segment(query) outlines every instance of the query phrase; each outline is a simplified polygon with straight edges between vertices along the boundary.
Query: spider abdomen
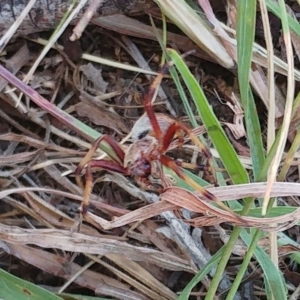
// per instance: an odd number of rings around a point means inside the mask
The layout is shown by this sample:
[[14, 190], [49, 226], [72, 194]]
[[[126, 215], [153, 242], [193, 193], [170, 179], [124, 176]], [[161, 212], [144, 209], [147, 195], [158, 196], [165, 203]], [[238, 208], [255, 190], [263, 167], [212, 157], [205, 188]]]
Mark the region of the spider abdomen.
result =
[[151, 161], [155, 158], [156, 160], [159, 159], [159, 146], [158, 142], [156, 138], [151, 136], [146, 136], [131, 145], [128, 149], [125, 156], [124, 161], [124, 167], [128, 169], [128, 173], [133, 176], [148, 177], [151, 173]]

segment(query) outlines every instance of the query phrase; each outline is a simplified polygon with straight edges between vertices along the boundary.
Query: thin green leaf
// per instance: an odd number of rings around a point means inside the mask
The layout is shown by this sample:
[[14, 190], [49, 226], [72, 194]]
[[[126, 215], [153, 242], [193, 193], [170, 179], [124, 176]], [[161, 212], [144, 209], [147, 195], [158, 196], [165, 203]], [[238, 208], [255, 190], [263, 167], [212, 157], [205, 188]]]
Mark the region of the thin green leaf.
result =
[[244, 109], [248, 109], [248, 103], [249, 95], [248, 91], [250, 87], [249, 86], [250, 69], [251, 67], [252, 52], [254, 41], [255, 26], [256, 6], [256, 0], [252, 0], [248, 1], [238, 1], [237, 12], [237, 46], [238, 68], [238, 75], [241, 98], [244, 108]]
[[[175, 185], [182, 188], [190, 191], [194, 191], [194, 189], [188, 185], [185, 181], [178, 177], [175, 172], [171, 169], [163, 166], [164, 174], [169, 174], [167, 175], [171, 176], [174, 181]], [[183, 169], [182, 170], [185, 174], [186, 175], [200, 185], [204, 187], [206, 187], [210, 185], [209, 183], [198, 176], [194, 174], [187, 170]]]
[[12, 275], [5, 271], [0, 268], [0, 298], [7, 300], [38, 300], [42, 299], [53, 300], [62, 300], [62, 298], [57, 296], [42, 288], [29, 282]]
[[200, 116], [214, 145], [217, 150], [224, 165], [233, 182], [237, 184], [245, 183], [249, 182], [248, 175], [238, 158], [237, 154], [229, 141], [216, 117], [213, 112], [203, 92], [195, 78], [190, 71], [179, 54], [175, 51], [171, 49], [167, 49], [167, 52], [173, 62], [181, 75], [197, 107]]
[[175, 68], [171, 67], [170, 69], [170, 73], [178, 91], [182, 102], [184, 106], [187, 116], [188, 116], [191, 123], [194, 128], [198, 126], [196, 119], [194, 115], [183, 87], [181, 83], [177, 72]]
[[[283, 277], [281, 272], [275, 266], [271, 260], [268, 254], [266, 254], [264, 250], [258, 247], [254, 251], [255, 256], [263, 271], [266, 282], [272, 292], [274, 299], [278, 299], [283, 300], [287, 299], [287, 293], [285, 281]], [[253, 237], [247, 233], [247, 232], [244, 228], [241, 232], [241, 236], [243, 240], [246, 244], [248, 248], [253, 241]]]
[[[246, 244], [248, 249], [242, 264], [239, 269], [232, 286], [227, 296], [226, 300], [233, 300], [239, 287], [242, 280], [254, 253], [262, 269], [265, 279], [265, 285], [269, 287], [272, 292], [275, 299], [279, 299], [286, 300], [286, 294], [285, 283], [281, 273], [277, 269], [274, 265], [270, 258], [261, 248], [257, 247], [257, 244], [262, 235], [262, 231], [256, 230], [254, 236], [250, 236], [245, 229], [242, 229], [240, 234], [243, 240]], [[272, 299], [269, 296], [268, 299]]]
[[264, 275], [265, 290], [267, 297], [267, 299], [272, 299], [270, 300], [275, 299], [276, 299], [272, 293], [272, 291], [268, 281]]
[[[272, 0], [268, 0], [266, 1], [267, 7], [274, 15], [275, 15], [279, 18], [281, 18], [281, 11], [279, 6], [278, 3], [277, 3]], [[290, 28], [296, 33], [300, 36], [300, 25], [298, 21], [293, 18], [289, 15], [288, 16], [288, 23]]]
[[[281, 130], [280, 128], [278, 132], [277, 132], [275, 140], [269, 152], [261, 169], [259, 176], [258, 181], [265, 181], [266, 176], [269, 166], [273, 159], [276, 152], [276, 150], [278, 146], [279, 140], [281, 134]], [[300, 104], [300, 93], [298, 93], [294, 101], [293, 108], [293, 117], [297, 114]]]
[[[298, 207], [284, 206], [280, 206], [276, 207], [271, 207], [268, 213], [268, 217], [272, 218], [274, 217], [283, 216], [287, 214], [293, 213], [297, 208]], [[250, 209], [247, 215], [248, 216], [250, 217], [263, 218], [262, 213], [262, 209], [261, 207], [258, 207]]]
[[61, 298], [62, 296], [64, 300], [108, 300], [112, 298], [107, 298], [91, 296], [79, 295], [69, 294], [64, 293], [60, 294]]
[[217, 265], [221, 258], [224, 248], [222, 247], [210, 260], [205, 266], [206, 267], [202, 268], [186, 286], [182, 292], [181, 293], [177, 300], [184, 300], [189, 299], [191, 291], [206, 275], [210, 273], [213, 268]]
[[250, 148], [253, 168], [254, 178], [257, 179], [259, 175], [261, 167], [263, 164], [265, 159], [260, 125], [256, 108], [252, 92], [251, 91], [249, 83], [250, 72], [251, 70], [252, 52], [254, 41], [256, 14], [256, 0], [250, 1], [238, 1], [237, 28], [237, 42], [238, 64], [238, 75], [241, 98], [242, 103], [245, 115], [245, 121], [247, 132], [247, 136]]
[[262, 134], [258, 116], [252, 92], [249, 88], [248, 108], [245, 112], [245, 121], [248, 141], [250, 148], [251, 157], [253, 170], [254, 179], [257, 180], [260, 174], [262, 165], [264, 164], [265, 158], [265, 153], [263, 145]]

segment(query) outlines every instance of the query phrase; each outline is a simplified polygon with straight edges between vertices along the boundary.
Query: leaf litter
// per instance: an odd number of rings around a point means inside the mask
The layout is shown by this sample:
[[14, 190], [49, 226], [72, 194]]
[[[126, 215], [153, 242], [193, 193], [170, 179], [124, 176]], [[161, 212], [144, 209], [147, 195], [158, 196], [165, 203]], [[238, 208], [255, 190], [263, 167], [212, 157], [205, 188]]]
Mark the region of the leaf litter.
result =
[[[55, 286], [59, 286], [59, 281], [54, 279], [59, 277], [100, 294], [117, 298], [149, 299], [174, 299], [187, 282], [210, 259], [201, 256], [199, 242], [194, 240], [190, 233], [192, 227], [215, 226], [217, 232], [224, 234], [224, 227], [230, 231], [233, 225], [280, 231], [286, 230], [298, 222], [300, 212], [297, 208], [283, 215], [263, 219], [256, 216], [242, 216], [238, 218], [217, 208], [205, 199], [182, 188], [167, 188], [160, 196], [140, 190], [131, 180], [118, 175], [100, 173], [91, 196], [91, 205], [84, 222], [80, 223], [78, 208], [82, 199], [80, 188], [76, 186], [72, 176], [61, 176], [66, 171], [72, 172], [86, 152], [94, 138], [84, 138], [73, 127], [54, 121], [38, 107], [25, 99], [16, 107], [18, 93], [7, 86], [6, 93], [1, 94], [0, 103], [9, 103], [8, 117], [18, 113], [17, 127], [6, 118], [0, 121], [8, 124], [9, 132], [0, 135], [1, 192], [0, 197], [3, 202], [0, 218], [0, 245], [5, 252], [51, 275]], [[149, 81], [140, 75], [134, 78], [128, 72], [105, 66], [99, 67], [91, 63], [85, 64], [76, 62], [78, 70], [74, 69], [74, 62], [63, 57], [59, 66], [61, 72], [56, 72], [49, 60], [58, 54], [50, 53], [43, 61], [30, 84], [52, 102], [100, 132], [110, 134], [119, 142], [133, 128], [131, 135], [133, 140], [149, 128], [149, 121], [141, 116], [144, 108], [136, 108], [141, 103]], [[146, 24], [137, 31], [135, 18], [116, 15], [93, 21], [90, 34], [94, 37], [92, 54], [99, 54], [134, 65], [135, 57], [131, 57], [121, 40], [125, 41], [122, 35], [133, 36], [130, 40], [141, 49], [144, 57], [150, 58], [153, 53], [160, 51], [157, 43], [146, 44], [140, 30], [146, 30], [148, 39], [156, 40], [151, 26]], [[214, 95], [215, 87], [232, 107], [231, 121], [225, 123], [234, 135], [247, 149], [242, 122], [243, 114], [236, 105], [237, 95], [231, 92], [231, 83], [227, 80], [217, 81], [214, 74], [209, 76], [217, 83], [216, 87], [208, 81], [206, 87], [207, 92]], [[9, 52], [13, 56], [2, 60], [8, 69], [15, 74], [28, 71], [30, 57], [35, 57], [41, 50], [40, 46], [28, 41], [19, 48], [12, 42]], [[248, 185], [208, 187], [222, 202], [250, 197], [258, 198], [264, 195], [265, 183], [252, 183]], [[299, 183], [286, 182], [273, 184], [272, 197], [299, 197]], [[184, 51], [192, 50], [196, 44], [177, 30], [169, 35], [170, 41]], [[184, 159], [191, 153], [185, 144], [178, 154], [178, 139], [170, 145], [171, 155], [182, 155]], [[194, 71], [208, 72], [212, 64], [203, 61], [201, 68], [193, 56], [188, 61]], [[264, 74], [258, 72], [255, 76], [257, 93], [265, 100], [264, 87]], [[97, 106], [89, 99], [110, 94], [114, 97]], [[195, 56], [218, 62], [215, 55], [209, 56], [198, 47]], [[120, 88], [130, 93], [130, 88], [123, 83], [133, 82], [134, 95], [121, 95]], [[56, 90], [43, 86], [46, 77], [57, 84]], [[86, 261], [93, 261], [97, 266], [81, 272], [85, 264], [81, 257]], [[168, 225], [172, 234], [169, 238], [158, 230]], [[114, 31], [118, 42], [105, 31], [99, 29], [99, 25]], [[166, 278], [171, 274], [182, 280], [173, 285]], [[83, 32], [82, 46], [87, 49], [90, 43]], [[124, 20], [123, 32], [117, 22], [111, 22], [116, 19]], [[34, 282], [34, 275], [17, 274]], [[165, 106], [161, 105], [154, 109], [166, 114]], [[174, 88], [170, 82], [167, 91], [174, 94]], [[210, 281], [206, 278], [201, 282], [207, 288]], [[277, 109], [277, 115], [282, 114], [280, 100]], [[267, 223], [278, 223], [277, 227], [268, 227]], [[194, 130], [200, 133], [205, 131], [202, 126]], [[188, 218], [181, 209], [190, 210]], [[240, 257], [244, 255], [244, 249], [238, 249]], [[230, 53], [232, 45], [225, 44], [226, 48]], [[46, 138], [45, 130], [50, 132], [50, 137]], [[152, 66], [157, 69], [157, 63], [150, 62]], [[226, 41], [226, 37], [223, 32], [220, 37]], [[11, 264], [20, 264], [15, 258]], [[110, 199], [105, 199], [111, 189]], [[1, 78], [0, 87], [5, 88]], [[8, 155], [8, 147], [12, 147]], [[297, 250], [293, 248], [285, 252]]]

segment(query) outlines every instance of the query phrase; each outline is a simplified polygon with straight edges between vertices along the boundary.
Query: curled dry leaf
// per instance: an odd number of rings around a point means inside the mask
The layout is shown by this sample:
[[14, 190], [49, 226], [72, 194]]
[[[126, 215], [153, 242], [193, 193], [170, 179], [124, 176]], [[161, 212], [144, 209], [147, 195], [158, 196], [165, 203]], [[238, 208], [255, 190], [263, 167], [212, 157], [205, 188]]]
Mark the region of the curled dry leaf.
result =
[[145, 220], [156, 216], [163, 212], [171, 210], [175, 210], [180, 208], [172, 204], [165, 201], [159, 201], [161, 202], [150, 204], [130, 212], [120, 217], [115, 217], [112, 221], [108, 221], [89, 212], [88, 211], [85, 217], [87, 221], [93, 224], [99, 224], [103, 229], [108, 230], [113, 228], [117, 228], [134, 222], [139, 221]]
[[[89, 212], [86, 216], [86, 220], [105, 229], [117, 228], [137, 221], [145, 220], [167, 211], [174, 210], [178, 210], [181, 208], [186, 208], [194, 212], [200, 213], [204, 215], [190, 223], [194, 226], [210, 226], [226, 222], [245, 227], [256, 227], [267, 231], [278, 230], [282, 231], [296, 224], [300, 218], [300, 208], [294, 210], [294, 212], [273, 218], [258, 218], [243, 216], [235, 217], [237, 216], [217, 208], [205, 201], [200, 199], [201, 195], [196, 195], [177, 187], [172, 187], [165, 190], [160, 199], [161, 201], [146, 206], [125, 214], [110, 221], [108, 221]], [[256, 197], [260, 198], [264, 195], [266, 187], [266, 183], [253, 183], [247, 184], [207, 188], [212, 193], [221, 201], [228, 201], [250, 197]], [[282, 197], [294, 195], [300, 195], [300, 183], [278, 182], [274, 184], [271, 194], [272, 197]], [[143, 199], [145, 198], [138, 192], [139, 190], [127, 180], [125, 185], [120, 179], [115, 182], [136, 197]], [[271, 223], [279, 223], [278, 227], [269, 228], [266, 224]]]
[[[191, 192], [178, 187], [169, 187], [165, 191], [161, 196], [162, 200], [169, 202], [179, 207], [187, 209], [194, 212], [203, 214], [203, 216], [188, 221], [192, 226], [208, 226], [217, 225], [221, 223], [228, 222], [234, 225], [246, 227], [253, 227], [268, 231], [282, 231], [295, 225], [300, 220], [300, 209], [296, 209], [294, 212], [281, 216], [269, 218], [261, 218], [242, 216], [238, 218], [234, 215], [215, 207], [206, 201], [197, 196]], [[267, 224], [275, 224], [278, 226], [271, 227]]]
[[105, 93], [107, 88], [108, 84], [103, 78], [101, 72], [102, 74], [102, 70], [94, 67], [93, 64], [90, 63], [80, 66], [79, 70], [83, 72], [87, 79], [93, 83], [95, 89], [99, 90], [100, 92]]
[[[220, 99], [218, 105], [225, 105], [229, 107], [233, 114], [233, 122], [220, 122], [227, 126], [237, 140], [247, 135], [244, 126], [244, 113], [240, 103], [241, 103], [240, 96], [239, 92], [237, 87], [230, 85], [224, 80], [220, 78], [216, 78], [218, 79], [214, 79], [214, 83], [217, 87], [218, 93], [221, 93]], [[225, 119], [227, 119], [227, 115], [226, 117]]]
[[[91, 221], [97, 227], [108, 229], [116, 228], [122, 226], [138, 221], [145, 220], [164, 212], [184, 208], [205, 215], [197, 219], [192, 220], [194, 226], [207, 226], [214, 225], [226, 222], [245, 227], [253, 227], [262, 229], [268, 231], [282, 231], [296, 224], [300, 219], [300, 208], [295, 209], [294, 211], [281, 216], [270, 218], [259, 218], [244, 216], [240, 216], [237, 219], [235, 215], [217, 208], [207, 202], [196, 195], [183, 189], [176, 187], [170, 187], [162, 194], [159, 202], [149, 205], [128, 213], [111, 221], [108, 221], [89, 212], [86, 215], [87, 221]], [[266, 183], [251, 183], [238, 185], [209, 188], [208, 190], [216, 196], [220, 201], [227, 201], [239, 199], [247, 197], [263, 197], [266, 189]], [[300, 196], [300, 183], [276, 182], [272, 188], [271, 197]], [[14, 193], [20, 193], [30, 191], [42, 191], [53, 194], [58, 194], [76, 200], [81, 200], [80, 196], [52, 189], [38, 188], [27, 188], [26, 187], [0, 191], [0, 199]], [[271, 223], [277, 223], [278, 227], [267, 227]], [[137, 192], [136, 197], [144, 198]], [[1, 237], [1, 225], [0, 227], [0, 239]], [[128, 181], [127, 185], [131, 185]], [[101, 254], [97, 252], [93, 254]], [[140, 189], [134, 188], [138, 191]]]
[[202, 226], [209, 226], [218, 224], [223, 222], [238, 223], [241, 225], [247, 226], [246, 220], [244, 223], [241, 218], [234, 214], [229, 212], [230, 211], [225, 211], [216, 207], [212, 205], [206, 200], [201, 199], [201, 197], [198, 197], [193, 193], [181, 188], [175, 187], [170, 187], [165, 190], [161, 197], [162, 200], [173, 204], [178, 207], [184, 208], [190, 211], [203, 214], [208, 217], [208, 219], [212, 218], [216, 218], [221, 222], [214, 224], [216, 223], [206, 225], [206, 224]]
[[246, 134], [246, 133], [243, 120], [244, 118], [244, 113], [241, 107], [239, 100], [237, 100], [236, 95], [237, 94], [232, 93], [230, 98], [232, 102], [233, 103], [231, 103], [227, 101], [226, 104], [233, 112], [234, 113], [233, 124], [231, 123], [226, 122], [223, 124], [227, 125], [237, 140], [238, 139], [239, 139], [247, 135]]

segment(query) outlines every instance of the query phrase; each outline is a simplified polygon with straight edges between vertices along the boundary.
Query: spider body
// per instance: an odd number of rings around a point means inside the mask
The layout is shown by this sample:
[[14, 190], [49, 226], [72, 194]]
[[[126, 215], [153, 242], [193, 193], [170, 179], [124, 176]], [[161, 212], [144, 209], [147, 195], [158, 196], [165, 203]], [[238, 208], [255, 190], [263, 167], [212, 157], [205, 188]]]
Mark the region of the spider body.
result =
[[[80, 163], [75, 171], [76, 181], [82, 186], [80, 175], [86, 164], [86, 184], [84, 196], [81, 209], [83, 215], [86, 213], [89, 202], [89, 196], [92, 188], [91, 169], [96, 168], [101, 168], [110, 171], [118, 172], [125, 175], [133, 176], [136, 182], [145, 190], [155, 190], [161, 192], [168, 184], [162, 170], [163, 165], [173, 170], [180, 178], [186, 182], [204, 197], [210, 200], [215, 201], [226, 210], [229, 209], [212, 194], [189, 177], [185, 175], [181, 167], [189, 168], [195, 170], [213, 170], [212, 157], [210, 152], [199, 140], [190, 128], [184, 124], [168, 116], [154, 113], [152, 103], [152, 99], [164, 75], [168, 70], [170, 64], [168, 63], [162, 67], [161, 71], [154, 80], [144, 100], [144, 105], [146, 118], [138, 121], [139, 123], [134, 126], [133, 135], [133, 143], [129, 146], [125, 152], [117, 142], [108, 135], [104, 135], [95, 141], [92, 147]], [[180, 162], [169, 157], [166, 154], [174, 138], [178, 138], [180, 144], [183, 144], [185, 134], [206, 157], [211, 167], [206, 168], [201, 165]], [[109, 160], [92, 160], [92, 156], [101, 142], [106, 142], [116, 155]], [[163, 187], [157, 189], [157, 181]]]
[[133, 176], [137, 176], [146, 178], [150, 175], [152, 170], [151, 165], [151, 161], [155, 160], [159, 160], [159, 147], [158, 142], [156, 138], [151, 136], [146, 136], [141, 139], [133, 143], [127, 150], [125, 154], [124, 163], [124, 167], [127, 168], [129, 174]]
[[[148, 135], [155, 136], [151, 122], [147, 114], [144, 114], [143, 116], [136, 121], [132, 129], [131, 133], [131, 137], [133, 141], [137, 141]], [[157, 120], [163, 134], [165, 134], [170, 125], [176, 121], [173, 117], [167, 115], [162, 113], [155, 113], [155, 116]]]

